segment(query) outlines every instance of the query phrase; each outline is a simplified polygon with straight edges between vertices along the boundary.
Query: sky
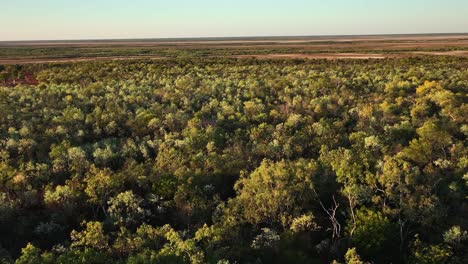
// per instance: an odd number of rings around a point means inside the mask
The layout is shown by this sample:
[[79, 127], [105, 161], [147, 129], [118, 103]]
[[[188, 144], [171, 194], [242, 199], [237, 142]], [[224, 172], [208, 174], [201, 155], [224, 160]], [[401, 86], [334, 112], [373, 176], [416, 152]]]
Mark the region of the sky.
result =
[[223, 37], [260, 36], [347, 35], [433, 33], [468, 33], [468, 0], [244, 0], [70, 0], [0, 0], [0, 41], [15, 40], [114, 39], [137, 38]]

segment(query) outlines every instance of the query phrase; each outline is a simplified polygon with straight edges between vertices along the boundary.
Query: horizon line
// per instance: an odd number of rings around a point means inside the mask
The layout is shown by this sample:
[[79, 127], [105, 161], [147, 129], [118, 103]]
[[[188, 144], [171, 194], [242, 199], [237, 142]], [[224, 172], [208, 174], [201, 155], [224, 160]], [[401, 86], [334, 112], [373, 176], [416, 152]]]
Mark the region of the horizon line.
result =
[[153, 40], [158, 41], [177, 40], [181, 41], [188, 40], [207, 40], [205, 41], [224, 39], [241, 39], [254, 38], [261, 39], [296, 38], [318, 38], [327, 37], [331, 38], [348, 37], [361, 37], [384, 36], [410, 36], [445, 35], [468, 35], [468, 32], [450, 32], [440, 33], [434, 32], [436, 33], [404, 33], [360, 34], [331, 34], [309, 35], [273, 35], [229, 36], [211, 36], [189, 37], [159, 37], [155, 38], [151, 37], [135, 38], [84, 38], [56, 39], [30, 39], [8, 40], [0, 40], [0, 43], [15, 42], [53, 42], [74, 41], [78, 42], [97, 41], [123, 41], [144, 40], [149, 41]]

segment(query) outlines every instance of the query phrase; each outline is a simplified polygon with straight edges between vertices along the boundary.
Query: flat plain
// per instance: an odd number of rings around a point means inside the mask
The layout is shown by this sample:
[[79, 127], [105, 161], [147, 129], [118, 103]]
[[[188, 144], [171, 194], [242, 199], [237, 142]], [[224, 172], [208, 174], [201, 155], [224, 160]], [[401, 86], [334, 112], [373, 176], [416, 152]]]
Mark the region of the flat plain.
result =
[[101, 60], [144, 59], [182, 58], [191, 57], [222, 57], [237, 58], [282, 59], [286, 58], [299, 59], [374, 59], [428, 56], [447, 56], [468, 57], [468, 34], [432, 34], [430, 35], [397, 35], [339, 36], [283, 37], [212, 38], [186, 39], [144, 39], [122, 40], [90, 40], [68, 41], [28, 41], [0, 42], [0, 64], [17, 64], [59, 62]]

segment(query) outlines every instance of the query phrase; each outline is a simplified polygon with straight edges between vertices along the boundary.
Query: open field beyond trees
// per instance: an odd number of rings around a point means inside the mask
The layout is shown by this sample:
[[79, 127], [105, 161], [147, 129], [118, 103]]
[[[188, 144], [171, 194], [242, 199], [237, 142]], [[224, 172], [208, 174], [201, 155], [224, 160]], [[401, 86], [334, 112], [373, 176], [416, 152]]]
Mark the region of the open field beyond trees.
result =
[[447, 34], [445, 35], [398, 35], [364, 36], [306, 37], [277, 37], [190, 39], [154, 39], [132, 40], [98, 40], [76, 41], [35, 41], [13, 42], [0, 42], [0, 63], [7, 64], [43, 62], [70, 61], [79, 61], [103, 59], [134, 59], [143, 58], [152, 59], [198, 57], [226, 57], [287, 58], [337, 59], [342, 58], [383, 58], [408, 57], [428, 55], [439, 55], [468, 57], [468, 34]]

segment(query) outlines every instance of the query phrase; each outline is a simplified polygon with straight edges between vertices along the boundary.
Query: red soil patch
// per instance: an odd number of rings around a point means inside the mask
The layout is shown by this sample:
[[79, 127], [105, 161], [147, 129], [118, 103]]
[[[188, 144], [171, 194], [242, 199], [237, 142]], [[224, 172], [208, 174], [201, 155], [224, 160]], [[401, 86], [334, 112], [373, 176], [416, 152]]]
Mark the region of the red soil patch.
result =
[[31, 85], [36, 85], [40, 83], [38, 81], [32, 73], [26, 73], [23, 78], [21, 78], [9, 79], [3, 82], [3, 86], [12, 87], [22, 84]]

